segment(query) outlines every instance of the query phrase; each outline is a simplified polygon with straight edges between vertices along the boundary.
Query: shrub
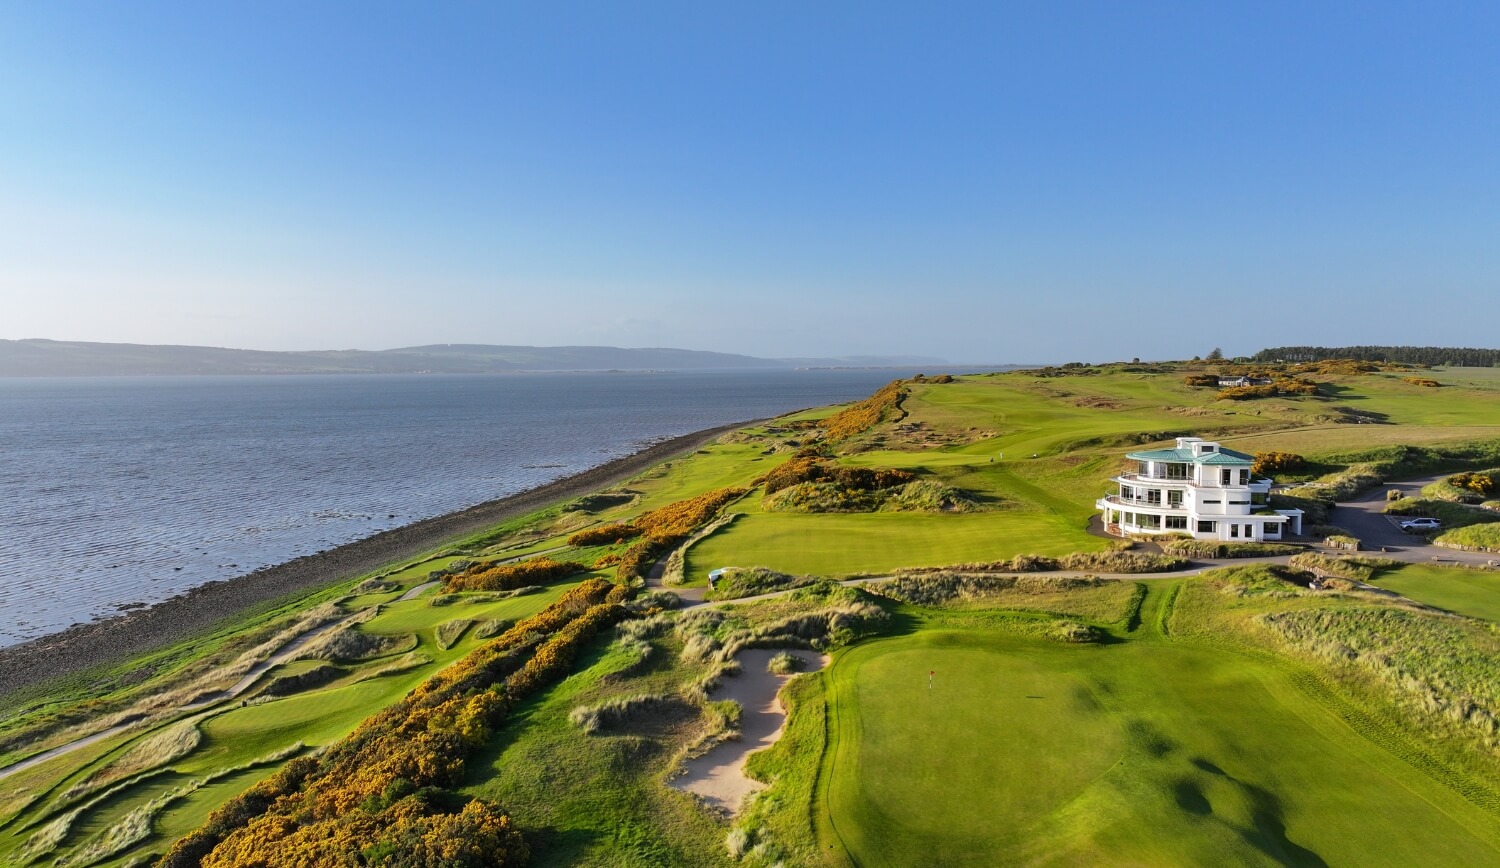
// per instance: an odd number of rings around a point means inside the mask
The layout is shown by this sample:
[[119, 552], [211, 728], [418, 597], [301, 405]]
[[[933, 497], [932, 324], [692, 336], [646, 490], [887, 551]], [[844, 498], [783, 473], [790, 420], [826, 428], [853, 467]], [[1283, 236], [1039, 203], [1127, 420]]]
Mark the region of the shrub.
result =
[[567, 544], [574, 547], [582, 547], [615, 544], [639, 536], [642, 532], [641, 528], [629, 523], [619, 523], [600, 526], [579, 531], [568, 537]]
[[1258, 477], [1269, 476], [1278, 473], [1291, 473], [1298, 472], [1306, 468], [1307, 461], [1303, 456], [1293, 453], [1274, 451], [1255, 453], [1252, 473]]
[[448, 577], [446, 587], [448, 592], [467, 591], [488, 591], [511, 590], [530, 585], [540, 585], [561, 579], [576, 573], [588, 571], [589, 567], [583, 564], [574, 562], [558, 562], [544, 556], [516, 563], [496, 565], [486, 564], [476, 565], [461, 573]]
[[1162, 542], [1163, 552], [1188, 557], [1215, 559], [1249, 557], [1271, 557], [1295, 554], [1304, 550], [1300, 546], [1268, 542], [1235, 542], [1211, 540], [1181, 539]]
[[802, 658], [785, 651], [781, 651], [772, 656], [768, 662], [767, 667], [768, 672], [775, 675], [789, 675], [802, 670], [805, 664]]
[[1432, 378], [1414, 377], [1406, 377], [1402, 378], [1404, 382], [1418, 386], [1433, 388], [1438, 388], [1442, 384]]
[[1463, 472], [1447, 478], [1448, 483], [1457, 488], [1467, 490], [1483, 498], [1487, 497], [1497, 490], [1495, 476], [1490, 472]]
[[766, 474], [762, 481], [765, 493], [769, 495], [786, 488], [805, 483], [830, 483], [840, 488], [853, 491], [870, 492], [899, 486], [916, 480], [916, 475], [908, 471], [896, 469], [848, 467], [813, 456], [800, 456], [791, 459]]
[[828, 439], [834, 441], [843, 440], [863, 432], [883, 422], [901, 418], [905, 415], [900, 405], [909, 392], [902, 380], [895, 380], [873, 393], [871, 397], [822, 420], [817, 423]]
[[710, 491], [692, 498], [676, 502], [644, 514], [632, 523], [650, 537], [661, 538], [685, 536], [712, 519], [726, 506], [746, 493], [744, 488], [728, 487]]
[[1190, 387], [1216, 387], [1218, 384], [1218, 376], [1214, 374], [1194, 374], [1183, 377], [1183, 382]]
[[1053, 640], [1068, 643], [1087, 643], [1098, 642], [1102, 637], [1102, 633], [1096, 628], [1080, 622], [1069, 620], [1055, 620], [1047, 628], [1046, 635]]

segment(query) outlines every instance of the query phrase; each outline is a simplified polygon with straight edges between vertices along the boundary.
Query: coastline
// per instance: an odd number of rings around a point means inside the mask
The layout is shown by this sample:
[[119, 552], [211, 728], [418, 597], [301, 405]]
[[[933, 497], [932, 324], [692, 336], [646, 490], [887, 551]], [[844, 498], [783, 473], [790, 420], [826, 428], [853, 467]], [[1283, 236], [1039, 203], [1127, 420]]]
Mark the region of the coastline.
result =
[[508, 496], [449, 513], [425, 519], [228, 580], [210, 582], [153, 605], [99, 621], [79, 625], [0, 650], [0, 696], [99, 665], [113, 663], [178, 642], [260, 604], [334, 584], [431, 551], [449, 542], [530, 512], [622, 482], [663, 461], [694, 450], [728, 432], [764, 420], [747, 420], [674, 437], [589, 469]]

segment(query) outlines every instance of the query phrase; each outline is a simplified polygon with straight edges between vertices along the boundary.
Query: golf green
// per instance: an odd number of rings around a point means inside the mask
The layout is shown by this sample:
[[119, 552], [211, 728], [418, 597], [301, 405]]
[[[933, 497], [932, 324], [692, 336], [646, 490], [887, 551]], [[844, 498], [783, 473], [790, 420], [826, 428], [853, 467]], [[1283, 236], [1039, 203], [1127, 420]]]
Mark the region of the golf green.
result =
[[824, 762], [821, 811], [836, 841], [859, 866], [1050, 864], [1495, 864], [1500, 858], [1492, 816], [1352, 731], [1274, 665], [1216, 648], [1151, 638], [1083, 648], [982, 630], [924, 630], [909, 636], [862, 644], [840, 655], [829, 672], [830, 746]]

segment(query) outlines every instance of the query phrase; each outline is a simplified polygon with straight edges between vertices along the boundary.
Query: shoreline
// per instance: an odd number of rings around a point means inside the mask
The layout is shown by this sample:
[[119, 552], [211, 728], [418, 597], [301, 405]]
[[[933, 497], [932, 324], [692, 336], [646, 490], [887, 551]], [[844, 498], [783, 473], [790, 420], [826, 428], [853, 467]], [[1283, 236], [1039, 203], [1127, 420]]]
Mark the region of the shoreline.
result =
[[726, 433], [765, 420], [746, 420], [674, 437], [597, 466], [530, 489], [453, 512], [421, 520], [227, 580], [212, 581], [142, 609], [73, 627], [0, 650], [0, 696], [94, 667], [118, 662], [180, 641], [259, 605], [302, 592], [316, 590], [437, 549], [446, 543], [558, 502], [587, 494], [629, 479], [658, 463], [696, 449]]

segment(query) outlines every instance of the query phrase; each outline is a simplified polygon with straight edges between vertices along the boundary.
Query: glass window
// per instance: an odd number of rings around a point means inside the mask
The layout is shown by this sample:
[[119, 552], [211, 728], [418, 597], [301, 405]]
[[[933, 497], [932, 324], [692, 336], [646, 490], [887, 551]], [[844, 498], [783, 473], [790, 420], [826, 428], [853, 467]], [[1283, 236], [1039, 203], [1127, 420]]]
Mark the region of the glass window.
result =
[[1239, 472], [1239, 484], [1248, 484], [1250, 479], [1250, 469], [1241, 469]]
[[1221, 469], [1221, 485], [1231, 485], [1231, 477], [1232, 471], [1229, 469]]
[[1165, 527], [1169, 529], [1178, 529], [1185, 530], [1187, 527], [1187, 516], [1167, 516], [1165, 519]]
[[1198, 532], [1203, 533], [1211, 533], [1216, 531], [1216, 521], [1198, 521]]
[[1240, 526], [1237, 524], [1231, 524], [1230, 530], [1230, 534], [1231, 538], [1238, 538], [1240, 535]]

